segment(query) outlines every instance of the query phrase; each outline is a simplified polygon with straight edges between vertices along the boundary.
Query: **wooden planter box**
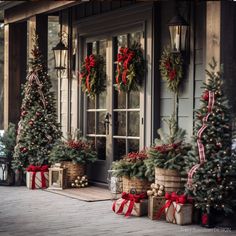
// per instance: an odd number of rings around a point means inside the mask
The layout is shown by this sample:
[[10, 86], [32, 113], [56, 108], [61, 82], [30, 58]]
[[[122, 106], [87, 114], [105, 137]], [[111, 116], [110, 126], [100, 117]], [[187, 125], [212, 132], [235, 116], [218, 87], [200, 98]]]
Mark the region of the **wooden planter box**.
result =
[[[161, 210], [160, 209], [165, 205], [165, 201], [166, 203], [165, 197], [161, 197], [149, 196], [148, 203], [148, 217], [152, 220], [157, 220], [157, 213]], [[166, 219], [165, 214], [166, 213], [163, 213], [160, 218], [161, 219], [158, 219], [158, 220], [165, 220]]]
[[131, 189], [135, 189], [137, 194], [139, 194], [147, 191], [150, 187], [150, 182], [146, 180], [142, 180], [135, 177], [130, 178], [126, 176], [124, 176], [122, 177], [123, 185], [123, 192], [125, 192], [129, 193]]
[[165, 187], [165, 191], [168, 192], [176, 192], [180, 190], [184, 190], [184, 187], [185, 181], [183, 181], [178, 171], [174, 170], [165, 169], [157, 168], [156, 166], [155, 171], [155, 183], [160, 185], [164, 185]]
[[76, 180], [77, 176], [81, 176], [85, 175], [85, 165], [81, 164], [74, 163], [69, 161], [65, 161], [61, 163], [63, 168], [66, 169], [66, 173], [64, 177], [65, 179], [66, 177], [66, 183], [67, 188], [70, 188], [72, 183]]

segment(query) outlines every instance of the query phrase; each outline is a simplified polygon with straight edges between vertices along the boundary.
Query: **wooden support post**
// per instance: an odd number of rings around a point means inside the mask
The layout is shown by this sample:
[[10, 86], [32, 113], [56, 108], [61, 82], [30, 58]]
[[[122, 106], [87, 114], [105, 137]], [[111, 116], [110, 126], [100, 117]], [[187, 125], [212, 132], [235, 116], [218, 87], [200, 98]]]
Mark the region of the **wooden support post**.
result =
[[220, 57], [221, 36], [220, 34], [221, 32], [221, 1], [207, 1], [206, 20], [206, 68], [208, 68], [208, 64], [212, 59], [213, 56], [217, 62], [217, 70], [220, 69], [220, 62], [221, 64]]

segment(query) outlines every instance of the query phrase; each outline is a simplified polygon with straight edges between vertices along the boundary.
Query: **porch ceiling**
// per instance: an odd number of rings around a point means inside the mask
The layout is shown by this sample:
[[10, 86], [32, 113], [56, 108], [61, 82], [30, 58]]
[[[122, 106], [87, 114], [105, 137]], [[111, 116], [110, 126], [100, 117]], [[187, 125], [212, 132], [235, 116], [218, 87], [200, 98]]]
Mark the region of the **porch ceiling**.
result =
[[[0, 1], [0, 13], [1, 11], [1, 10], [5, 10], [12, 7], [16, 6], [25, 2], [26, 1]], [[1, 12], [0, 14], [0, 20], [1, 18]]]

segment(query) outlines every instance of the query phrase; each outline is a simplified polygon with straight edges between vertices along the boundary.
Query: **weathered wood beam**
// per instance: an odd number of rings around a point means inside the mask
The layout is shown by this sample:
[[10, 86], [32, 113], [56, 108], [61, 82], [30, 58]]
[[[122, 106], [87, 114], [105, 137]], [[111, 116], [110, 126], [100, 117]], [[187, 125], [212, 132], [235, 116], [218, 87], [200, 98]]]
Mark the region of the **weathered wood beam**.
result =
[[212, 60], [213, 56], [217, 62], [217, 70], [218, 68], [219, 70], [221, 61], [220, 60], [220, 56], [221, 36], [221, 1], [207, 1], [206, 20], [206, 68], [208, 68], [208, 63]]
[[76, 5], [82, 2], [83, 1], [38, 1], [36, 2], [27, 2], [13, 8], [7, 9], [5, 12], [4, 19], [5, 24], [11, 23], [23, 20], [32, 17], [32, 16], [44, 13], [49, 13], [55, 11], [61, 10], [65, 8], [67, 8], [71, 6]]

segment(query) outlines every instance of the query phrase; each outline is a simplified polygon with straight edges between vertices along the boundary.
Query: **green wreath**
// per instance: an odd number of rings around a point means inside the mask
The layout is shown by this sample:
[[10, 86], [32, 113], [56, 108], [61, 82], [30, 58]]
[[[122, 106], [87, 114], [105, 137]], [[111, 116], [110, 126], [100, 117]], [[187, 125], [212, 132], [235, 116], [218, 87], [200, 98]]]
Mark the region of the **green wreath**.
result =
[[145, 62], [141, 46], [139, 43], [135, 43], [129, 48], [127, 48], [121, 47], [118, 54], [117, 53], [117, 58], [116, 79], [114, 87], [115, 86], [116, 90], [121, 91], [128, 92], [132, 90], [139, 90], [139, 89], [142, 85], [145, 74]]
[[170, 90], [171, 91], [175, 93], [178, 93], [178, 88], [180, 83], [183, 76], [183, 61], [182, 57], [180, 53], [173, 53], [169, 50], [171, 49], [164, 49], [160, 60], [160, 70], [162, 79], [166, 81], [167, 82], [167, 86]]
[[106, 79], [105, 66], [105, 62], [104, 58], [100, 55], [96, 55], [92, 54], [91, 55], [86, 57], [82, 65], [80, 72], [80, 78], [82, 90], [84, 92], [90, 97], [93, 98], [97, 95], [104, 91], [106, 88]]

